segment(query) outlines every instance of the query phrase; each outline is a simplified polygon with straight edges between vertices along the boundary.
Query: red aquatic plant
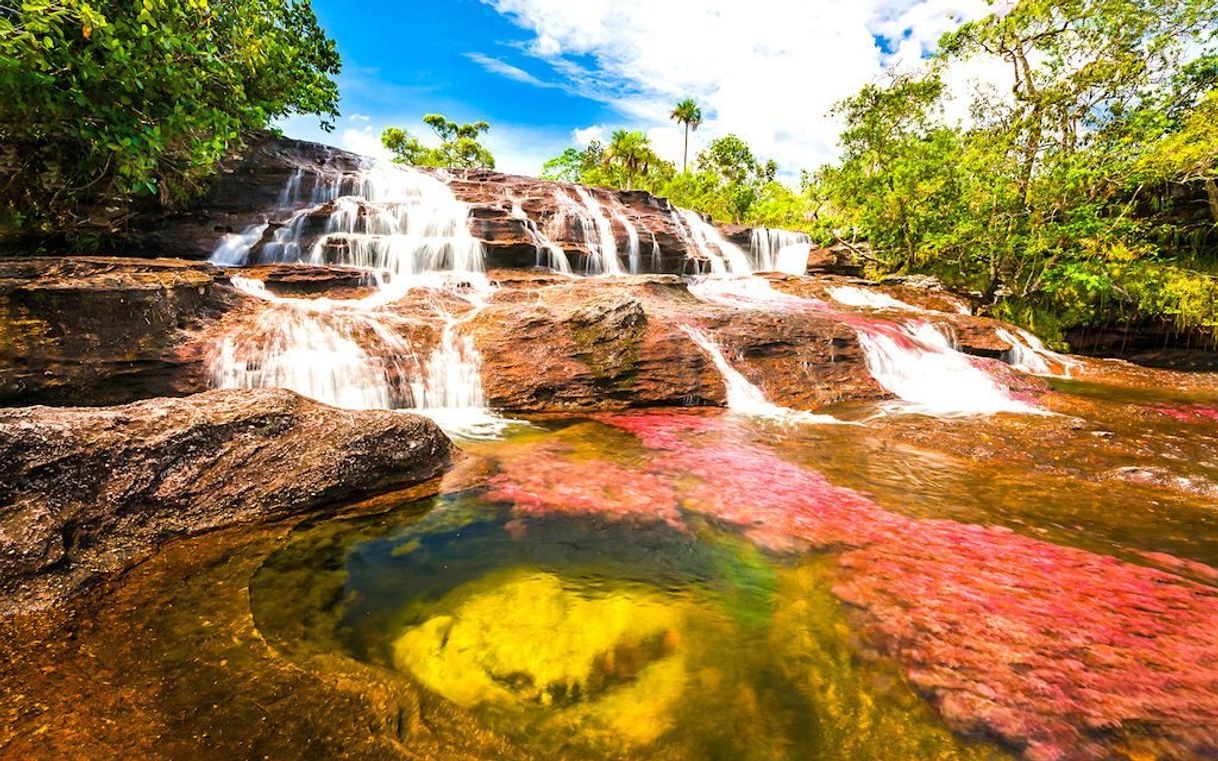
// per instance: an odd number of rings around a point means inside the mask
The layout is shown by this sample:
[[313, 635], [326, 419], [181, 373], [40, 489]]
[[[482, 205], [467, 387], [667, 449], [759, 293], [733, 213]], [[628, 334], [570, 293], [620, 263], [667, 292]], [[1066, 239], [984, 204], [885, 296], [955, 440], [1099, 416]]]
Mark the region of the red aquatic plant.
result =
[[678, 485], [683, 507], [741, 527], [749, 537], [776, 551], [801, 545], [840, 550], [837, 596], [858, 609], [862, 629], [876, 649], [902, 662], [912, 682], [933, 700], [943, 716], [958, 730], [997, 737], [1036, 760], [1101, 758], [1112, 753], [1109, 744], [1126, 732], [1167, 746], [1174, 755], [1218, 753], [1218, 591], [1173, 574], [1019, 535], [1002, 528], [906, 517], [886, 510], [855, 491], [830, 484], [821, 474], [789, 463], [768, 449], [747, 442], [722, 419], [654, 413], [604, 416], [601, 422], [632, 432], [657, 455], [647, 467], [649, 477], [666, 476]]
[[1214, 407], [1197, 404], [1176, 405], [1160, 404], [1147, 405], [1147, 409], [1183, 422], [1210, 421], [1218, 421], [1218, 407]]

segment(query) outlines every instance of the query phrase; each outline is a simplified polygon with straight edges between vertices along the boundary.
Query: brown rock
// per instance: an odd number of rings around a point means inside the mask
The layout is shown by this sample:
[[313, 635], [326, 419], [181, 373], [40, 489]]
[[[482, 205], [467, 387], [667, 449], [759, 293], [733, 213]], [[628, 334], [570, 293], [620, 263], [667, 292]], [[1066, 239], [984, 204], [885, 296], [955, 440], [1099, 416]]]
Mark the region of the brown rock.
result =
[[236, 294], [223, 285], [226, 276], [212, 265], [170, 259], [46, 258], [0, 259], [0, 404], [98, 404], [121, 403], [154, 396], [189, 393], [206, 388], [200, 361], [181, 350], [191, 334], [205, 326], [238, 301]]
[[730, 362], [774, 402], [803, 410], [846, 399], [871, 399], [885, 396], [866, 371], [854, 332], [831, 318], [811, 312], [772, 312], [721, 307], [695, 299], [681, 279], [671, 276], [638, 276], [612, 279], [512, 279], [499, 281], [503, 288], [468, 327], [483, 357], [483, 382], [490, 404], [515, 411], [614, 409], [655, 405], [723, 405], [726, 395], [723, 379], [704, 352], [680, 329], [684, 326], [705, 328], [722, 347]]
[[19, 605], [46, 604], [69, 594], [103, 574], [123, 570], [164, 539], [311, 510], [355, 496], [422, 481], [436, 475], [450, 460], [450, 442], [434, 423], [418, 416], [384, 411], [348, 411], [327, 407], [285, 390], [214, 391], [183, 399], [158, 399], [112, 408], [26, 408], [0, 411], [0, 600], [0, 616]]

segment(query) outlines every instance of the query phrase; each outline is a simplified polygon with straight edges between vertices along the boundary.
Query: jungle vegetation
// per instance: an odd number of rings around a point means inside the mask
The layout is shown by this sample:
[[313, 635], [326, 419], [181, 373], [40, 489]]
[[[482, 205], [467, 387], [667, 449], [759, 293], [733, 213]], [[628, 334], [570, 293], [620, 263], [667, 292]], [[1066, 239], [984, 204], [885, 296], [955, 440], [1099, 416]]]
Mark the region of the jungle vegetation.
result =
[[334, 79], [341, 67], [336, 47], [321, 28], [308, 0], [88, 0], [28, 0], [0, 4], [0, 157], [0, 233], [61, 237], [80, 249], [121, 231], [127, 219], [145, 202], [171, 209], [195, 197], [223, 158], [240, 145], [245, 136], [291, 114], [317, 114], [328, 129], [338, 115], [338, 90]]

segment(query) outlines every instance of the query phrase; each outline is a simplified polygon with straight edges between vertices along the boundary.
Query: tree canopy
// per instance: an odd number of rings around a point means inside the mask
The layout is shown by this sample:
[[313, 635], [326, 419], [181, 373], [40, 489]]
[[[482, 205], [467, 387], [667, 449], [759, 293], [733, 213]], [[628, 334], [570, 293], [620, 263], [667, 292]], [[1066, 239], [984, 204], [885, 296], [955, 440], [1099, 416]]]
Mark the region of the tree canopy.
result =
[[[1216, 110], [1218, 4], [1211, 0], [1022, 0], [1009, 10], [971, 22], [945, 37], [928, 70], [868, 86], [838, 107], [844, 122], [841, 162], [817, 173], [817, 190], [833, 212], [822, 220], [827, 233], [867, 243], [876, 270], [934, 272], [958, 287], [975, 290], [993, 310], [1052, 336], [1064, 327], [1144, 316], [1172, 319], [1182, 327], [1218, 331], [1218, 212]], [[1002, 63], [1010, 74], [1004, 88], [975, 90], [967, 96], [971, 117], [962, 124], [950, 124], [943, 114], [951, 96], [942, 83], [957, 68], [988, 59]]]
[[0, 225], [9, 232], [66, 234], [78, 242], [119, 231], [134, 205], [146, 199], [171, 207], [191, 199], [243, 135], [290, 114], [318, 114], [328, 129], [337, 115], [338, 92], [334, 79], [341, 66], [336, 47], [320, 28], [308, 0], [93, 0], [86, 2], [27, 0], [16, 7], [0, 5], [0, 147], [4, 174], [0, 188]]
[[437, 147], [428, 147], [407, 131], [395, 127], [387, 128], [382, 135], [382, 144], [393, 153], [395, 162], [417, 166], [494, 169], [495, 165], [494, 156], [477, 139], [490, 130], [490, 125], [484, 121], [462, 124], [449, 120], [441, 114], [426, 114], [422, 121], [430, 127], [440, 142]]

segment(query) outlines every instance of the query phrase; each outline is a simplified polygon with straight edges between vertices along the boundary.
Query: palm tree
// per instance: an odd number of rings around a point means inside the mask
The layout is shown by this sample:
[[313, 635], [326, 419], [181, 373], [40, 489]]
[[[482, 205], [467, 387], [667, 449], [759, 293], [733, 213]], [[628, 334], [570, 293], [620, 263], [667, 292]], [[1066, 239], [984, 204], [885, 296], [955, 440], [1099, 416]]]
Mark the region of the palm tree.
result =
[[687, 98], [676, 106], [671, 114], [670, 118], [685, 126], [683, 165], [682, 172], [687, 172], [688, 146], [690, 129], [696, 131], [702, 123], [702, 111], [692, 98]]
[[627, 180], [627, 190], [633, 190], [633, 182], [636, 174], [646, 175], [656, 157], [650, 146], [650, 140], [641, 132], [635, 131], [617, 130], [612, 134], [610, 142], [605, 152], [604, 163], [608, 165], [617, 164], [625, 171]]

